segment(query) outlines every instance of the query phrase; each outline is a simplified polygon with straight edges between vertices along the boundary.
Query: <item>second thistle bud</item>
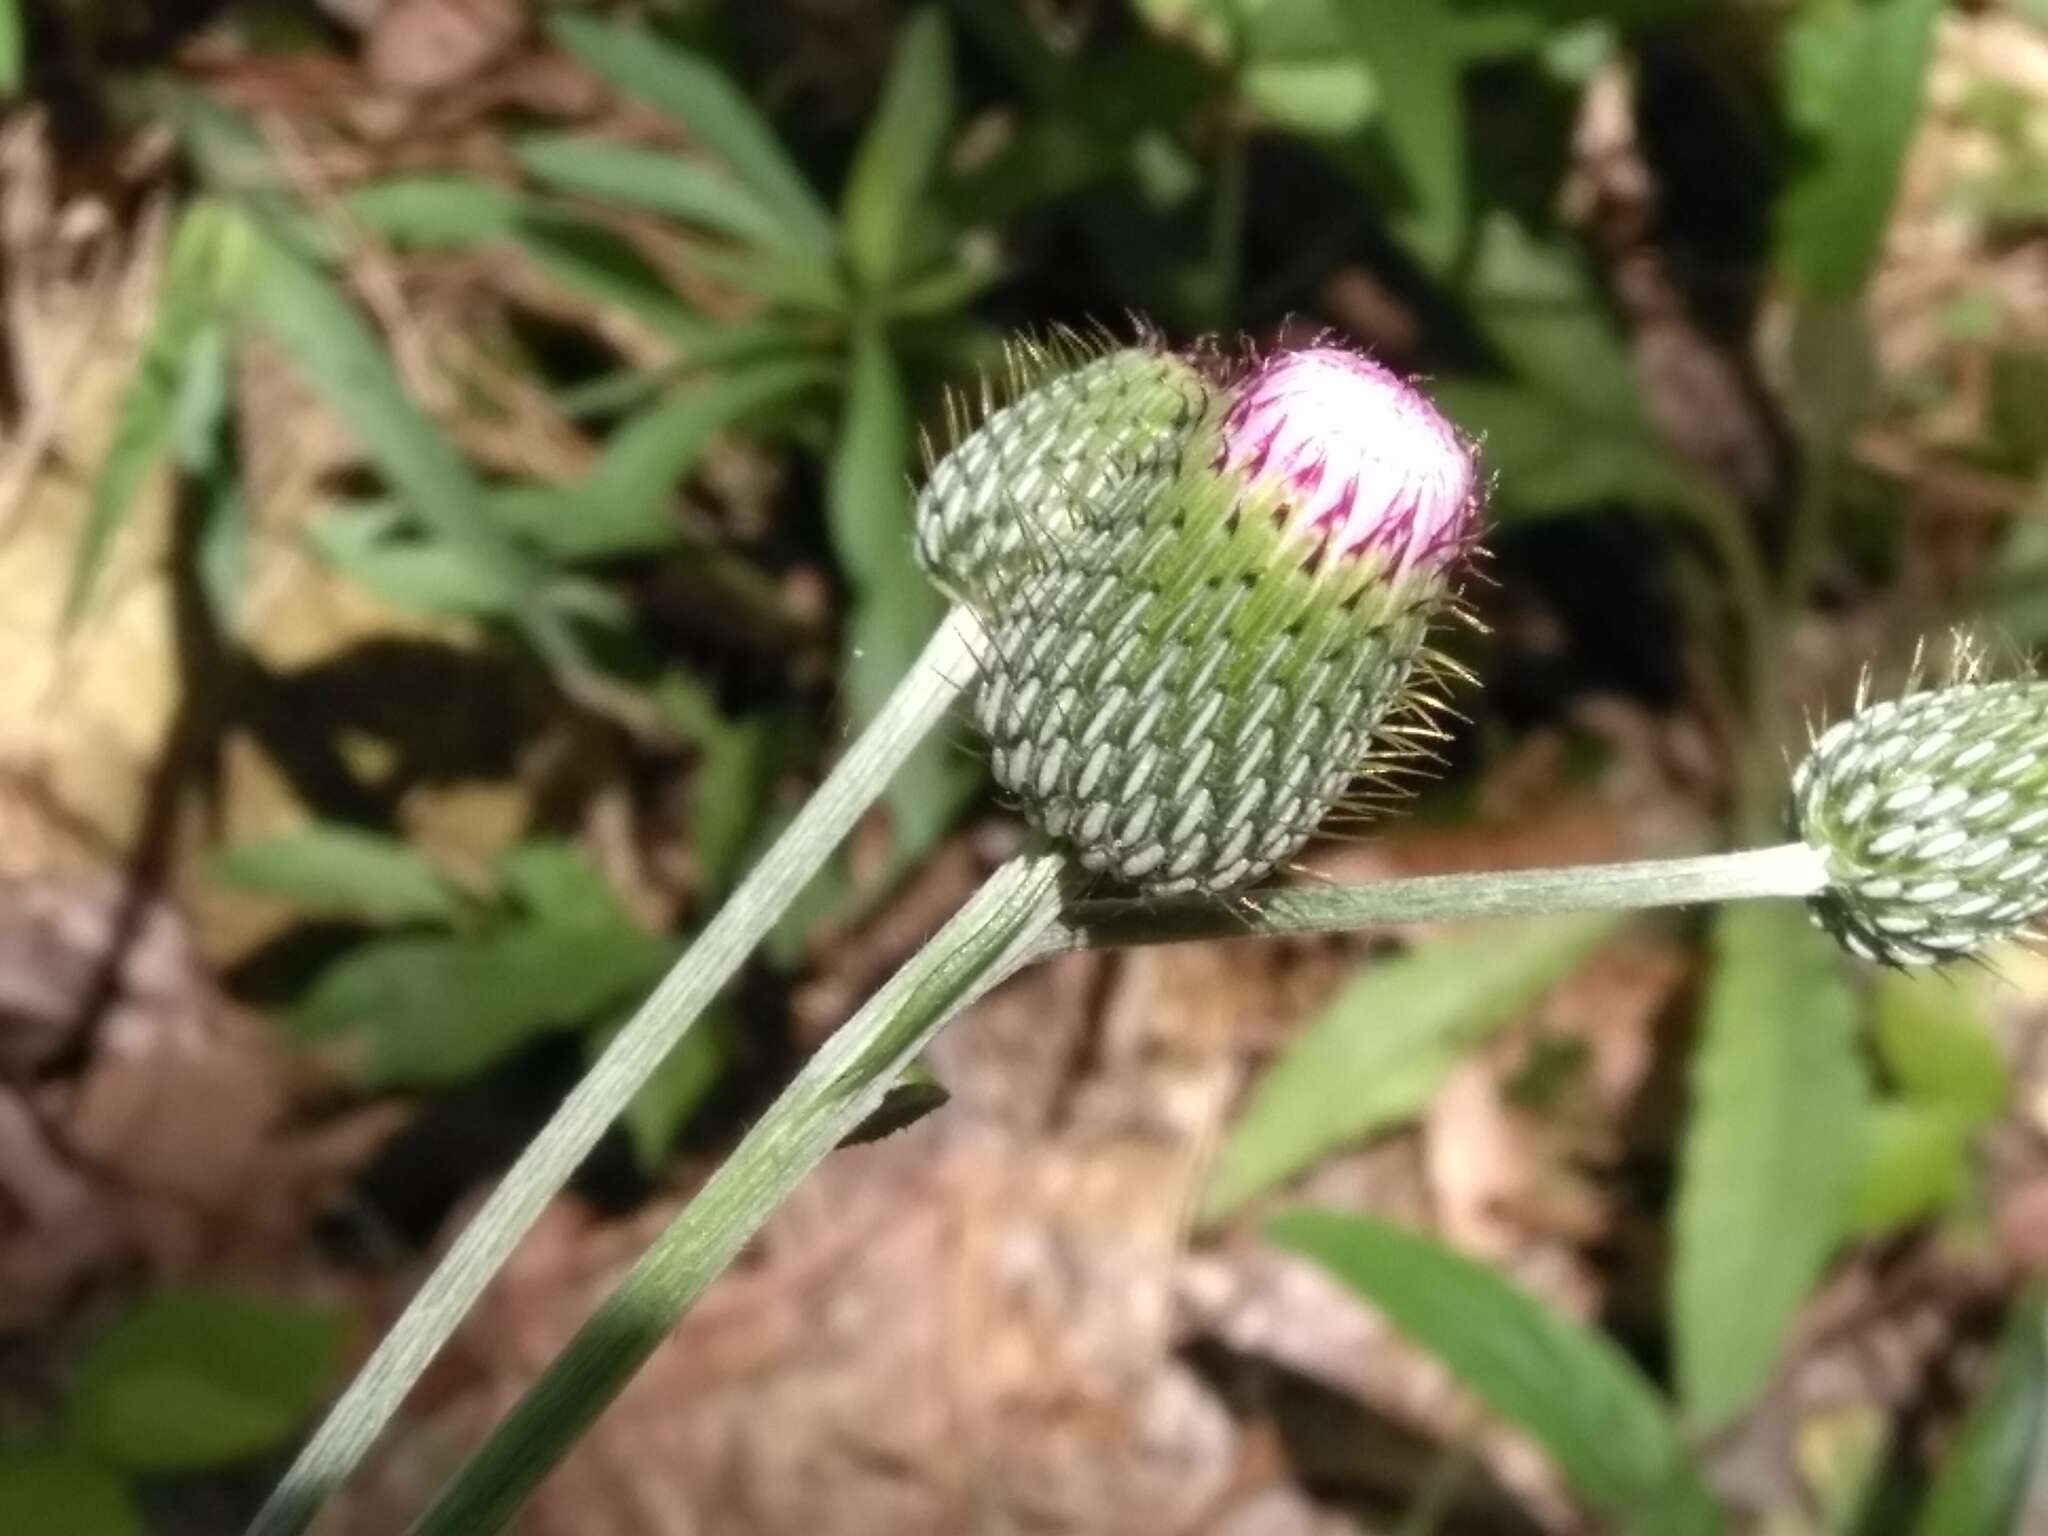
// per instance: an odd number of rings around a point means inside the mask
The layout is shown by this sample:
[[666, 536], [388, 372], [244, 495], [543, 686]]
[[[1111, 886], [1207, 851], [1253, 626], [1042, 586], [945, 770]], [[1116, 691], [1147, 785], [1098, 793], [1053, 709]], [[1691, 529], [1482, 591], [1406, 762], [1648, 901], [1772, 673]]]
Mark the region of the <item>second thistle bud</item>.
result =
[[1922, 965], [1955, 958], [2021, 932], [2048, 908], [2048, 682], [2008, 681], [1938, 687], [1865, 707], [1823, 733], [1793, 777], [1793, 816], [1798, 832], [1825, 860], [1830, 887], [1813, 901], [1815, 918], [1856, 954], [1894, 965]]
[[1070, 844], [1082, 864], [1156, 894], [1224, 889], [1258, 877], [1299, 848], [1372, 759], [1382, 756], [1425, 704], [1416, 675], [1430, 619], [1449, 601], [1448, 570], [1471, 540], [1476, 513], [1475, 471], [1465, 445], [1418, 393], [1370, 360], [1336, 347], [1318, 347], [1268, 358], [1234, 384], [1210, 387], [1200, 419], [1177, 436], [1177, 474], [1104, 501], [989, 618], [993, 658], [977, 709], [999, 781], [1042, 829]]

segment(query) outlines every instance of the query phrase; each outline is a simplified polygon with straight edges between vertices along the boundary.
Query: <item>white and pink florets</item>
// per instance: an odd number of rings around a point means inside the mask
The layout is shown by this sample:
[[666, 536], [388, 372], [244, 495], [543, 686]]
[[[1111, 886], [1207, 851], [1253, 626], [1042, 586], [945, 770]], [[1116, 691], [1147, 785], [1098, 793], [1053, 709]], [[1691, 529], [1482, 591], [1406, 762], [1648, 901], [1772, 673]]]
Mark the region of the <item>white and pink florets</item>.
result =
[[1287, 524], [1329, 558], [1377, 553], [1394, 574], [1445, 569], [1469, 546], [1478, 516], [1477, 480], [1471, 452], [1452, 426], [1409, 383], [1364, 355], [1330, 344], [1271, 355], [1257, 364], [1241, 383], [1224, 420], [1223, 466], [1283, 490]]

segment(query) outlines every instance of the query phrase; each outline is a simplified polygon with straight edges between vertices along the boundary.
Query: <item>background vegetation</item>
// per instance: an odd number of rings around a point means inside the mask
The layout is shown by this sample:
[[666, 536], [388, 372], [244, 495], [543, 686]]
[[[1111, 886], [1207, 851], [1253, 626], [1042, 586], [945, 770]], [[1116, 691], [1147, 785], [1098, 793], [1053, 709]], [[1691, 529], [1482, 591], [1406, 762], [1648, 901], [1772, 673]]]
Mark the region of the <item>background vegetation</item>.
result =
[[[1126, 4], [435, 0], [0, 4], [0, 249], [9, 351], [0, 390], [0, 826], [0, 1530], [229, 1532], [473, 1191], [502, 1165], [902, 673], [941, 610], [908, 553], [912, 474], [948, 437], [944, 391], [999, 372], [1004, 337], [1058, 327], [1286, 343], [1333, 331], [1418, 375], [1482, 449], [1492, 524], [1445, 770], [1398, 819], [1313, 861], [1344, 875], [1619, 857], [1775, 835], [1786, 757], [1868, 669], [1899, 687], [1921, 635], [1974, 624], [2016, 665], [2048, 637], [2048, 17], [2033, 0], [1947, 9], [1931, 0], [1135, 0]], [[1927, 979], [1853, 969], [1791, 909], [1067, 962], [984, 1008], [920, 1093], [939, 1113], [835, 1164], [584, 1449], [531, 1527], [546, 1532], [962, 1530], [2006, 1532], [2041, 1516], [2048, 1196], [2037, 962]], [[339, 1520], [391, 1531], [807, 1050], [1015, 839], [963, 734], [927, 748], [732, 995], [663, 1069]]]

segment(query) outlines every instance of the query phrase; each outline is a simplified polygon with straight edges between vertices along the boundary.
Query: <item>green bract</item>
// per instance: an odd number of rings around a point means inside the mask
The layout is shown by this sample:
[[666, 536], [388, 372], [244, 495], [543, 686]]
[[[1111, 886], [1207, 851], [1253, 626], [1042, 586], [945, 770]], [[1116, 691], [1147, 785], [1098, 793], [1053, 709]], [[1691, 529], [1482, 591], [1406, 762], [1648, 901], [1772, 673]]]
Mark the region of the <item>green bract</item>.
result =
[[1868, 706], [1824, 732], [1793, 777], [1793, 816], [1799, 836], [1824, 856], [1831, 887], [1811, 902], [1817, 920], [1857, 954], [1893, 965], [1934, 964], [2013, 936], [2048, 907], [2048, 682], [2012, 681], [1947, 686]]
[[[1202, 416], [1212, 388], [1185, 357], [1144, 344], [1092, 356], [1076, 341], [1016, 343], [1010, 353], [1009, 404], [994, 410], [986, 396], [976, 407], [949, 401], [955, 446], [934, 465], [915, 507], [917, 557], [940, 589], [979, 608], [1000, 608], [1022, 574], [1050, 559], [1050, 549], [1094, 514], [1121, 501], [1128, 492], [1159, 488], [1179, 471], [1184, 435]], [[977, 408], [986, 418], [970, 431], [966, 423]]]
[[1399, 733], [1389, 722], [1423, 707], [1414, 680], [1430, 616], [1446, 601], [1443, 582], [1434, 570], [1395, 577], [1379, 557], [1318, 560], [1285, 524], [1281, 492], [1215, 468], [1220, 437], [1213, 419], [1195, 434], [1187, 471], [1149, 498], [1132, 495], [1070, 542], [1054, 565], [1018, 586], [1006, 610], [992, 616], [990, 675], [978, 699], [978, 721], [991, 740], [994, 773], [1036, 826], [1069, 845], [1082, 865], [1156, 894], [1225, 889], [1260, 876], [1301, 846], [1379, 748]]

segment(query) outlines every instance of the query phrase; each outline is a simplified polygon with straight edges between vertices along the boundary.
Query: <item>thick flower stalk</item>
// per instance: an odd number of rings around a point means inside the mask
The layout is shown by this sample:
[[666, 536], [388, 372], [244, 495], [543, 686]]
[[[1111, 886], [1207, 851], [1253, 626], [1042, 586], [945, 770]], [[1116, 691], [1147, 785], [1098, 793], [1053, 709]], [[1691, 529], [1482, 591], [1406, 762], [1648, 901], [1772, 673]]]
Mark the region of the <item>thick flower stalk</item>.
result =
[[1450, 570], [1473, 539], [1477, 481], [1468, 448], [1420, 394], [1366, 357], [1334, 346], [1273, 355], [1236, 381], [1208, 386], [1197, 423], [1178, 436], [1179, 462], [1172, 478], [1128, 476], [985, 615], [992, 655], [977, 707], [997, 778], [1036, 826], [1065, 844], [1085, 869], [1110, 875], [1152, 896], [1225, 889], [1258, 878], [1300, 847], [1363, 772], [1410, 753], [1407, 737], [1426, 732], [1429, 623], [1451, 604]]
[[1811, 900], [1815, 918], [1856, 954], [1897, 966], [1936, 964], [2021, 934], [2048, 909], [2048, 681], [1992, 681], [1967, 681], [1865, 706], [1821, 735], [1793, 777], [1792, 812], [1797, 834], [1824, 860], [1829, 886]]

